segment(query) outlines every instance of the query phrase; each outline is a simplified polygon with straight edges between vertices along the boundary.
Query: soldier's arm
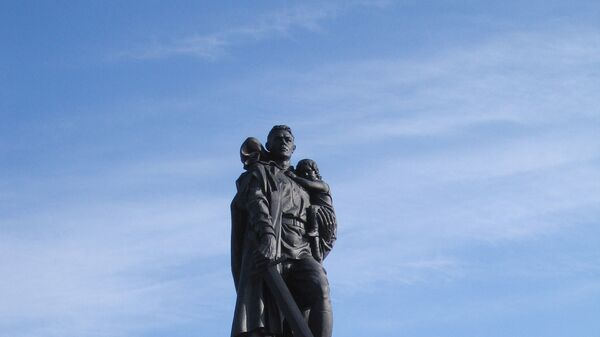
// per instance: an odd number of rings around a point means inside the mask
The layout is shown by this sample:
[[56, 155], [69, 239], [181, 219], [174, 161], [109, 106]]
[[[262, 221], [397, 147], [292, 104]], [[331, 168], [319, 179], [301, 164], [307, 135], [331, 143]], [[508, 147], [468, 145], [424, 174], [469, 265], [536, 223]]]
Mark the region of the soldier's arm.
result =
[[286, 174], [300, 185], [306, 189], [312, 192], [322, 192], [326, 193], [329, 192], [329, 188], [328, 184], [321, 180], [317, 180], [315, 181], [300, 177], [291, 171], [287, 171]]
[[259, 243], [258, 247], [258, 251], [263, 258], [270, 259], [274, 259], [276, 252], [276, 241], [275, 232], [270, 212], [269, 200], [266, 195], [256, 177], [255, 177], [250, 180], [246, 196], [246, 209], [248, 213], [250, 229], [254, 232]]

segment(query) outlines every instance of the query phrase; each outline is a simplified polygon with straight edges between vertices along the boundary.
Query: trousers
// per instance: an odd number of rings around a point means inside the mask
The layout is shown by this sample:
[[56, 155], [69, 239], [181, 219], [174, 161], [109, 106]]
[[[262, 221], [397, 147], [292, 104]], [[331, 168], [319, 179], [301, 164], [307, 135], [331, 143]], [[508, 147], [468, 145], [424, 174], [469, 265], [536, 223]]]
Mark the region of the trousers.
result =
[[[305, 313], [311, 331], [315, 337], [332, 337], [333, 319], [329, 285], [325, 269], [311, 255], [303, 258], [286, 260], [282, 264], [281, 273], [284, 280], [301, 311]], [[261, 329], [250, 332], [244, 335], [248, 337], [257, 337], [272, 336]], [[291, 331], [288, 327], [284, 327], [284, 332], [283, 337], [292, 337]]]
[[287, 260], [282, 263], [282, 277], [287, 285], [301, 311], [307, 312], [308, 320], [308, 324], [314, 336], [315, 337], [331, 337], [333, 324], [332, 305], [331, 305], [329, 284], [327, 278], [326, 272], [322, 265], [315, 260], [311, 255], [297, 260]]

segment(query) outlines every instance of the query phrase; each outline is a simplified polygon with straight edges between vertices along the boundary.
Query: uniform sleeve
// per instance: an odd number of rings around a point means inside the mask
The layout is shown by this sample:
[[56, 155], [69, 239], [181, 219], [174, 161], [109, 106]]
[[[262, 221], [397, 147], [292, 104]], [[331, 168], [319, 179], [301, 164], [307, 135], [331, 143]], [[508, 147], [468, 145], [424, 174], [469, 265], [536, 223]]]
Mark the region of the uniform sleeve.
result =
[[255, 177], [254, 176], [249, 183], [246, 195], [246, 207], [249, 217], [249, 222], [250, 230], [256, 233], [257, 238], [261, 238], [265, 235], [269, 234], [275, 236], [275, 233], [270, 212], [269, 202], [265, 192]]

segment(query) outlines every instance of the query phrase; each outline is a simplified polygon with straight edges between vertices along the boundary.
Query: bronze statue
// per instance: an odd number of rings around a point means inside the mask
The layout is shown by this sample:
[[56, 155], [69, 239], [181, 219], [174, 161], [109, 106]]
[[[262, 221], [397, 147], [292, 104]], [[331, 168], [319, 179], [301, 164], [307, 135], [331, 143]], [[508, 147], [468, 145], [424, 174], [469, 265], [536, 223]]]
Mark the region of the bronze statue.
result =
[[332, 331], [332, 311], [327, 276], [321, 262], [332, 248], [336, 238], [336, 222], [329, 187], [321, 178], [316, 162], [309, 160], [300, 161], [296, 170], [289, 164], [295, 148], [294, 137], [290, 128], [284, 125], [275, 125], [268, 135], [265, 149], [257, 138], [249, 138], [241, 145], [240, 154], [245, 170], [236, 182], [237, 192], [231, 204], [232, 216], [232, 270], [237, 296], [231, 336], [293, 336], [331, 337]]

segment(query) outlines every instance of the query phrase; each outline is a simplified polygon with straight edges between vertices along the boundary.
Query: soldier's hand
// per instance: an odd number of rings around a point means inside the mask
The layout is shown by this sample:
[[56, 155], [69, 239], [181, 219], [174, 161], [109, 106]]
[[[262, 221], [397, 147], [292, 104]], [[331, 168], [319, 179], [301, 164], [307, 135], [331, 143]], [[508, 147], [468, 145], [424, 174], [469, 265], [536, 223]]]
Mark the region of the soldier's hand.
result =
[[275, 259], [276, 255], [276, 251], [277, 245], [275, 236], [272, 234], [264, 234], [261, 238], [257, 251], [255, 253], [255, 262], [257, 269], [261, 270], [266, 268], [271, 261]]
[[291, 170], [287, 170], [283, 172], [289, 177], [291, 178], [295, 178], [298, 176]]
[[264, 234], [261, 238], [261, 240], [259, 246], [259, 253], [266, 259], [271, 260], [275, 258], [276, 254], [276, 245], [277, 247], [275, 235], [271, 234]]

